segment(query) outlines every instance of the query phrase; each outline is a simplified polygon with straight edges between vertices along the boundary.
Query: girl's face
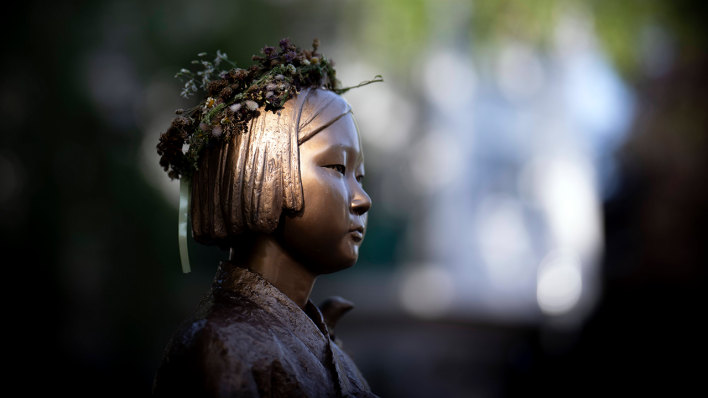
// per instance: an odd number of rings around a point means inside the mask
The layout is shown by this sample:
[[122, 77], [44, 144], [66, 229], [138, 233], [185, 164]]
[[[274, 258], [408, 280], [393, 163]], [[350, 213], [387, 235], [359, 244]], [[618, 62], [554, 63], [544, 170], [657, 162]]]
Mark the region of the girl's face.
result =
[[364, 175], [364, 161], [360, 138], [352, 115], [348, 114], [311, 138], [300, 146], [300, 167], [304, 198], [304, 205], [301, 211], [288, 213], [284, 212], [276, 234], [285, 248], [317, 275], [335, 272], [351, 267], [357, 261], [367, 222], [367, 213], [371, 206], [371, 200], [361, 185]]

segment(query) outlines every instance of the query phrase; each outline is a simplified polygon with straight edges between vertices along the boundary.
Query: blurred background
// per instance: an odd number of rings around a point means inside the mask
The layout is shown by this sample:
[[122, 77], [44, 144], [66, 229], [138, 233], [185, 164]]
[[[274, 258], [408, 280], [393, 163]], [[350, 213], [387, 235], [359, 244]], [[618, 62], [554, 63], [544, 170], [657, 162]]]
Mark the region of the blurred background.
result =
[[373, 200], [369, 227], [358, 264], [349, 270], [317, 280], [313, 301], [340, 294], [358, 306], [339, 323], [338, 334], [377, 395], [388, 397], [501, 397], [540, 394], [559, 396], [687, 391], [698, 386], [706, 333], [700, 325], [706, 258], [708, 119], [707, 3], [690, 1], [604, 0], [419, 0], [119, 1], [97, 0], [89, 2], [21, 2], [3, 13], [3, 44], [0, 83], [2, 121], [0, 148], [0, 238], [9, 312], [5, 322], [12, 380], [28, 393], [66, 391], [76, 396], [148, 396], [164, 348], [174, 329], [209, 288], [218, 264], [228, 253], [189, 242], [193, 273], [181, 274], [177, 237], [178, 184], [159, 168], [155, 146], [177, 110], [195, 102], [180, 98], [181, 83], [172, 77], [200, 52], [221, 50], [242, 67], [251, 66], [250, 55], [286, 36], [304, 48], [320, 37], [320, 51], [337, 61], [338, 76], [346, 87], [382, 74], [386, 82], [347, 92], [363, 136], [367, 172], [365, 187]]

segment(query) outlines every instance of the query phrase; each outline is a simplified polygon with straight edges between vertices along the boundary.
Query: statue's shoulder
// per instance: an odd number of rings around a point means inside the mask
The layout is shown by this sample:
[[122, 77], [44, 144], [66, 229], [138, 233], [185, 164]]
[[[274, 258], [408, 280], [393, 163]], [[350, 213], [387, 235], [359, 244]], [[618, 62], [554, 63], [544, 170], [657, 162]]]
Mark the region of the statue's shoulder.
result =
[[[268, 311], [252, 301], [240, 295], [226, 294], [215, 294], [203, 299], [188, 318], [184, 321], [176, 331], [173, 340], [177, 340], [184, 347], [197, 349], [202, 352], [208, 352], [212, 349], [226, 350], [230, 356], [245, 359], [254, 353], [261, 357], [269, 351], [269, 347], [275, 348], [278, 333], [273, 332], [282, 329], [282, 322]], [[254, 350], [262, 352], [255, 353]]]
[[259, 382], [252, 369], [269, 364], [279, 359], [277, 335], [273, 333], [273, 328], [277, 328], [278, 320], [251, 301], [242, 297], [221, 297], [213, 295], [202, 300], [189, 317], [182, 322], [175, 332], [166, 349], [155, 379], [153, 390], [155, 394], [169, 396], [172, 392], [201, 391], [204, 385], [220, 386], [228, 379], [230, 383], [238, 381], [239, 387], [254, 392]]
[[262, 350], [276, 343], [277, 331], [282, 329], [282, 321], [265, 309], [247, 298], [241, 296], [227, 295], [222, 295], [216, 297], [209, 313], [203, 326], [203, 332], [200, 337], [204, 343], [215, 341], [221, 342], [231, 351], [244, 351], [251, 352], [257, 348]]

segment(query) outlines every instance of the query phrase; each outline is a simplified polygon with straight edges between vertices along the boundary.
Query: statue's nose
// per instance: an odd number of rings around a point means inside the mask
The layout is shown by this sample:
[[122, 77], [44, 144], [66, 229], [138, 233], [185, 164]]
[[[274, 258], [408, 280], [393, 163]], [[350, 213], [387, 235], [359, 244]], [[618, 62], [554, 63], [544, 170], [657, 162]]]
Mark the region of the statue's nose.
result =
[[362, 189], [360, 188], [352, 200], [351, 205], [352, 212], [358, 215], [362, 215], [369, 211], [372, 205], [371, 200], [367, 193]]

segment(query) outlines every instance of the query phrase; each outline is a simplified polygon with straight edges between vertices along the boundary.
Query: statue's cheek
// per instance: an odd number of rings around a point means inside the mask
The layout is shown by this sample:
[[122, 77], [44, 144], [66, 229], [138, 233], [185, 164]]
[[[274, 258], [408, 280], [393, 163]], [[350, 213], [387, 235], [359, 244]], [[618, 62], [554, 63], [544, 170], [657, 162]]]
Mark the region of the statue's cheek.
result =
[[346, 218], [348, 214], [349, 202], [348, 198], [349, 194], [343, 179], [330, 176], [325, 176], [317, 180], [317, 187], [313, 189], [312, 202], [317, 203], [317, 208], [329, 222], [334, 222], [334, 218]]

